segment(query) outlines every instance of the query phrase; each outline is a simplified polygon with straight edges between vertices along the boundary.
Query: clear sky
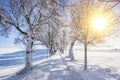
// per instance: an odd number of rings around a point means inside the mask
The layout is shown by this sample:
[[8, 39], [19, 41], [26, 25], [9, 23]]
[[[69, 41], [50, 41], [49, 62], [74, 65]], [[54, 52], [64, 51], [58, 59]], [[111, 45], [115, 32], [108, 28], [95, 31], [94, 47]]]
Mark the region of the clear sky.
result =
[[11, 33], [8, 38], [6, 38], [2, 36], [0, 36], [0, 49], [3, 48], [18, 48], [20, 47], [14, 44], [14, 40], [16, 36], [15, 34], [17, 34], [15, 32], [11, 32]]

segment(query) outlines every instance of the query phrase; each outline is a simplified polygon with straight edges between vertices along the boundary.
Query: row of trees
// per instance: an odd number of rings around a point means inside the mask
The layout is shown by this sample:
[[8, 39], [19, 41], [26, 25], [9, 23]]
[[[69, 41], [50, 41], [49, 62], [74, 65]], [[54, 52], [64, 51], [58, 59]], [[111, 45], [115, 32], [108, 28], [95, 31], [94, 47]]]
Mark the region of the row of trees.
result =
[[35, 41], [40, 41], [48, 47], [52, 55], [53, 54], [56, 52], [57, 48], [58, 47], [55, 47], [59, 45], [57, 41], [59, 27], [62, 26], [59, 24], [62, 24], [60, 18], [62, 15], [59, 10], [60, 8], [57, 3], [64, 3], [63, 1], [51, 0], [6, 0], [8, 1], [1, 0], [0, 5], [0, 23], [1, 35], [8, 35], [11, 29], [15, 28], [19, 33], [20, 35], [16, 40], [25, 44], [26, 48], [26, 62], [25, 69], [28, 69], [32, 67], [32, 49], [34, 45]]
[[[105, 37], [109, 35], [113, 34], [114, 30], [116, 29], [112, 27], [115, 26], [119, 23], [118, 19], [119, 19], [117, 15], [115, 15], [112, 9], [113, 8], [119, 3], [111, 4], [108, 3], [110, 2], [104, 2], [93, 0], [80, 0], [76, 2], [71, 2], [73, 3], [69, 4], [69, 0], [10, 0], [6, 1], [2, 0], [0, 2], [0, 34], [3, 35], [8, 35], [9, 32], [14, 28], [17, 30], [20, 35], [16, 38], [16, 42], [22, 42], [26, 47], [26, 60], [25, 69], [30, 69], [32, 66], [32, 50], [33, 46], [38, 45], [38, 42], [45, 44], [51, 54], [55, 54], [56, 51], [59, 50], [63, 53], [64, 53], [64, 49], [70, 44], [69, 53], [69, 57], [73, 60], [74, 60], [73, 49], [74, 44], [77, 40], [78, 41], [82, 42], [84, 44], [85, 56], [85, 64], [84, 70], [88, 69], [87, 68], [87, 46], [90, 44], [95, 44], [99, 42], [102, 42]], [[96, 31], [91, 27], [90, 22], [94, 15], [101, 15], [105, 17], [107, 16], [107, 20], [110, 20], [109, 23], [102, 33]], [[66, 15], [65, 13], [67, 9], [68, 11], [69, 9], [69, 16], [67, 15], [70, 19], [65, 19]]]

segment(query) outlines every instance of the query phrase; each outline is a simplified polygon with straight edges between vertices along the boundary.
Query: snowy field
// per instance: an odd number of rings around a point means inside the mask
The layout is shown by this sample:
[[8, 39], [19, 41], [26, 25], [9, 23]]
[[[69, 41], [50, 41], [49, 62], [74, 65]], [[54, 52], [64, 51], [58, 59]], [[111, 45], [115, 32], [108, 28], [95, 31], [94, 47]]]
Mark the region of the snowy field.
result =
[[[34, 69], [23, 74], [15, 74], [18, 73], [24, 66], [24, 58], [25, 60], [24, 54], [25, 56], [24, 51], [9, 53], [4, 54], [0, 54], [0, 80], [120, 80], [120, 51], [110, 50], [99, 50], [93, 51], [95, 50], [89, 50], [88, 53], [88, 69], [87, 71], [83, 71], [83, 57], [84, 59], [83, 51], [77, 50], [74, 51], [75, 57], [75, 61], [72, 61], [64, 57], [68, 54], [62, 55], [64, 54], [60, 55], [58, 52], [57, 54], [53, 56], [48, 58], [48, 51], [46, 50], [37, 50], [33, 52], [33, 57]], [[67, 53], [67, 51], [64, 52]]]
[[[7, 76], [8, 76], [13, 73], [13, 74], [17, 72], [23, 68], [24, 67], [25, 59], [25, 51], [18, 51], [18, 49], [16, 53], [15, 50], [11, 49], [8, 49], [4, 50], [6, 49], [2, 50], [1, 48], [0, 57], [0, 80], [4, 77]], [[39, 63], [39, 60], [44, 59], [48, 57], [48, 51], [43, 49], [44, 50], [37, 50], [33, 51], [33, 52], [32, 56], [33, 54], [33, 59], [34, 65]], [[14, 51], [11, 51], [12, 50]]]

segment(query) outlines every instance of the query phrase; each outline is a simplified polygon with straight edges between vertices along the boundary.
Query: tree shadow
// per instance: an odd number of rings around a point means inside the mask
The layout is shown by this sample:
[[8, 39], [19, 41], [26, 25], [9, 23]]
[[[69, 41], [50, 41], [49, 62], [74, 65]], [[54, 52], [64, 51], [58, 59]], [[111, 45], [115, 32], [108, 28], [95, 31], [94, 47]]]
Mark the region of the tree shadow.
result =
[[113, 71], [117, 70], [114, 68], [103, 68], [98, 66], [94, 66], [90, 65], [88, 67], [90, 68], [86, 71], [83, 71], [83, 65], [79, 65], [79, 64], [76, 66], [74, 66], [76, 64], [75, 62], [71, 62], [74, 64], [74, 65], [70, 65], [69, 66], [70, 61], [66, 61], [66, 62], [68, 65], [65, 65], [61, 59], [57, 59], [53, 60], [50, 59], [40, 63], [39, 64], [34, 66], [33, 70], [26, 72], [28, 73], [21, 74], [17, 75], [19, 74], [16, 74], [10, 77], [6, 78], [6, 80], [112, 80], [110, 79], [115, 80], [120, 80], [120, 74], [116, 73], [113, 73]]
[[88, 65], [89, 69], [85, 71], [80, 71], [82, 70], [79, 71], [84, 80], [120, 80], [120, 74], [118, 73], [112, 73], [114, 72], [118, 69], [114, 68], [106, 68], [100, 67], [97, 65], [89, 65], [89, 67]]
[[[9, 53], [0, 55], [0, 67], [6, 67], [13, 66], [20, 65], [25, 63], [25, 51], [19, 51], [17, 52]], [[39, 50], [34, 50], [32, 56], [33, 54], [33, 62], [36, 61], [43, 59], [47, 57], [47, 52], [49, 52], [45, 49], [41, 49]]]

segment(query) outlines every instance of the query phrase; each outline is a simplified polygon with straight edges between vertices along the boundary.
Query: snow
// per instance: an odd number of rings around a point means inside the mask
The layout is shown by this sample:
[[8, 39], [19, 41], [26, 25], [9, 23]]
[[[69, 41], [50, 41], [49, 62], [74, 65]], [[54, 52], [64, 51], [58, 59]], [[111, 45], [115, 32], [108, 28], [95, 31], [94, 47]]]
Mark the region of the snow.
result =
[[0, 54], [6, 54], [14, 52], [21, 51], [23, 49], [18, 48], [16, 49], [12, 48], [6, 49], [8, 48], [0, 48]]
[[[0, 64], [0, 80], [37, 80], [120, 80], [120, 62], [119, 64], [120, 58], [120, 53], [119, 51], [111, 50], [99, 50], [93, 51], [95, 50], [88, 51], [88, 69], [87, 71], [83, 71], [83, 57], [84, 59], [83, 51], [78, 50], [74, 50], [75, 57], [75, 61], [71, 61], [68, 57], [67, 59], [66, 56], [67, 54], [60, 54], [59, 52], [55, 54], [55, 55], [48, 58], [48, 54], [47, 51], [41, 50], [37, 50], [32, 53], [34, 53], [33, 58], [34, 66], [33, 70], [26, 72], [28, 73], [20, 74], [15, 74], [18, 73], [24, 66], [24, 60], [21, 64], [21, 62], [15, 62], [17, 64], [13, 64], [15, 60], [18, 59], [20, 60], [23, 56], [22, 53], [24, 53], [25, 52], [16, 52], [18, 58], [10, 58], [10, 56], [16, 56], [14, 52], [14, 54], [11, 53], [4, 55], [0, 55], [0, 57], [2, 56], [3, 58], [0, 58], [1, 63], [3, 59], [4, 62], [6, 58], [7, 61], [8, 59], [13, 59], [13, 63], [11, 62], [8, 64], [10, 65]], [[67, 51], [65, 52], [67, 53]], [[19, 55], [17, 54], [19, 53]]]

